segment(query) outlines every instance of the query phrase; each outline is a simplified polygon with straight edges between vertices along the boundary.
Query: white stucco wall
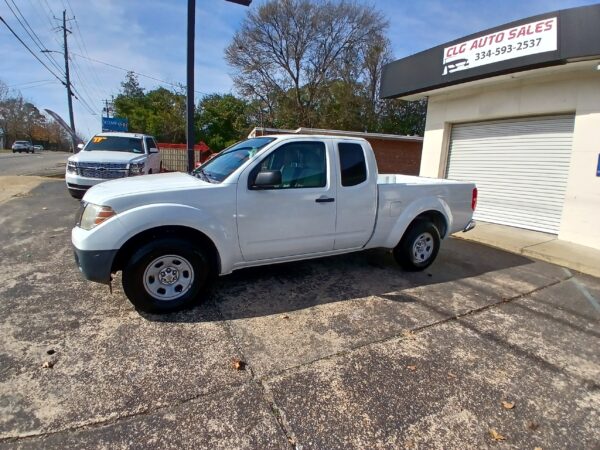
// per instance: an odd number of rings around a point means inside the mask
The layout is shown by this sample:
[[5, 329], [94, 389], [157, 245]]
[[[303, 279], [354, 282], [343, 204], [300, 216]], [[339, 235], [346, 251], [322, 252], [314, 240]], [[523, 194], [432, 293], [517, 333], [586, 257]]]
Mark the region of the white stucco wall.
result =
[[575, 113], [575, 123], [572, 155], [565, 201], [558, 239], [561, 239], [600, 249], [600, 177], [595, 176], [600, 152], [600, 71], [596, 70], [597, 63], [573, 64], [572, 68], [565, 66], [554, 71], [546, 69], [536, 72], [500, 77], [469, 85], [456, 86], [449, 90], [430, 93], [420, 172], [421, 176], [444, 177], [451, 127], [455, 123], [550, 114]]

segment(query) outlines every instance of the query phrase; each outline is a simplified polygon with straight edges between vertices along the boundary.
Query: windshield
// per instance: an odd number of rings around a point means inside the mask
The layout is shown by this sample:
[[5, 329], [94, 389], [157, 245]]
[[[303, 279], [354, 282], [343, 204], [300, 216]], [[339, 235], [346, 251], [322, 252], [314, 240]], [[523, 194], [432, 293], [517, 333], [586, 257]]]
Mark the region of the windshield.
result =
[[114, 151], [138, 153], [144, 153], [143, 145], [141, 138], [132, 137], [110, 136], [94, 136], [85, 146], [84, 151]]
[[192, 173], [201, 178], [205, 178], [211, 182], [222, 182], [238, 168], [252, 157], [261, 149], [276, 139], [272, 137], [261, 137], [246, 140], [238, 143], [226, 149], [197, 169]]
[[29, 142], [27, 141], [16, 141], [13, 143], [18, 144], [29, 144]]

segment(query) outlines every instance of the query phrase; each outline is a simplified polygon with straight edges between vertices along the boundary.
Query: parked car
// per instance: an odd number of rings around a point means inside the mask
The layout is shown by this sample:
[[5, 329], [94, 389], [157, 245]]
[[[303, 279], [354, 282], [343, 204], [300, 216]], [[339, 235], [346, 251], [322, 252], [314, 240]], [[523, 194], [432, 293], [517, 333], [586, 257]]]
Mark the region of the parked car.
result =
[[159, 173], [161, 169], [161, 159], [158, 146], [154, 138], [148, 135], [131, 133], [100, 133], [91, 138], [85, 146], [81, 145], [78, 153], [68, 158], [66, 168], [65, 181], [70, 194], [75, 198], [80, 199], [90, 187], [107, 180], [147, 174]]
[[18, 140], [13, 143], [12, 148], [12, 152], [15, 153], [17, 152], [22, 153], [23, 151], [27, 153], [32, 153], [34, 152], [34, 148], [31, 142], [30, 141]]
[[42, 150], [43, 152], [44, 148], [42, 145], [34, 145], [33, 148], [34, 148], [34, 152], [37, 151], [41, 152]]
[[367, 140], [331, 136], [280, 135], [252, 138], [228, 148], [196, 170], [193, 174], [169, 173], [108, 182], [95, 186], [86, 193], [72, 236], [76, 260], [82, 272], [90, 280], [110, 285], [113, 273], [122, 270], [122, 283], [127, 296], [138, 309], [156, 313], [168, 312], [192, 305], [199, 300], [213, 275], [224, 275], [241, 268], [334, 255], [374, 248], [390, 249], [401, 267], [410, 271], [422, 270], [432, 264], [438, 253], [442, 239], [457, 231], [467, 231], [475, 226], [472, 216], [476, 205], [477, 191], [473, 183], [390, 174], [379, 175], [372, 148]]

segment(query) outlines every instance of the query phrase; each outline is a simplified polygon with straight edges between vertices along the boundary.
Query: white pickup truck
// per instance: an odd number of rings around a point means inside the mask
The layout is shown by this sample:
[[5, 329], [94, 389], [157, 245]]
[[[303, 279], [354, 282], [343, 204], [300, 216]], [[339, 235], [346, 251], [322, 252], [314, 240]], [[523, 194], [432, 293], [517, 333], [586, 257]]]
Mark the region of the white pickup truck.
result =
[[241, 268], [334, 255], [379, 247], [392, 250], [396, 260], [406, 270], [423, 270], [435, 260], [442, 239], [457, 231], [467, 231], [475, 225], [472, 216], [476, 204], [477, 190], [472, 183], [398, 175], [379, 175], [372, 149], [366, 140], [329, 136], [280, 135], [252, 138], [228, 148], [196, 170], [193, 175], [173, 173], [110, 181], [93, 187], [85, 195], [72, 236], [76, 260], [82, 273], [90, 280], [110, 285], [113, 273], [122, 270], [123, 290], [136, 307], [147, 312], [161, 313], [187, 307], [199, 301], [213, 276], [227, 274]]
[[80, 143], [80, 152], [68, 158], [66, 166], [65, 181], [71, 197], [81, 199], [87, 190], [92, 186], [107, 180], [147, 174], [159, 173], [161, 169], [161, 159], [158, 147], [155, 140], [152, 136], [134, 133], [112, 132], [106, 132], [94, 135], [84, 146]]

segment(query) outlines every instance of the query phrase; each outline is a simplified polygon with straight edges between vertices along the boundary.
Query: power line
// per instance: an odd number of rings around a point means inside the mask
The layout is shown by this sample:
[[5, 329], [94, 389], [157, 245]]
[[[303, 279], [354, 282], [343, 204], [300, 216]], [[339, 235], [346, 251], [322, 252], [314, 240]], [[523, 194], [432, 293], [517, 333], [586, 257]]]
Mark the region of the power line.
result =
[[54, 82], [54, 80], [45, 79], [43, 80], [31, 81], [27, 82], [19, 83], [12, 85], [6, 87], [10, 88], [14, 88], [17, 87], [31, 84], [35, 84], [45, 82], [50, 81]]
[[[119, 70], [127, 72], [131, 72], [137, 75], [160, 82], [160, 83], [165, 84], [176, 87], [181, 88], [186, 87], [182, 84], [173, 83], [148, 75], [129, 69], [125, 68], [89, 57], [84, 56], [76, 53], [71, 54], [81, 58], [87, 59], [96, 63], [102, 64]], [[204, 95], [208, 95], [207, 93], [200, 91], [194, 90], [194, 92], [199, 93]]]
[[[77, 45], [82, 52], [89, 58], [89, 53], [83, 35], [79, 26], [78, 20], [76, 19], [74, 10], [71, 4], [70, 0], [67, 0], [67, 4], [73, 16], [73, 20], [75, 27], [75, 32], [74, 34]], [[98, 95], [99, 94], [98, 98], [100, 98], [109, 92], [103, 87], [103, 83], [99, 78], [96, 72], [93, 68], [90, 61], [85, 61], [84, 67], [86, 68], [89, 74], [91, 74], [92, 86]], [[75, 62], [74, 58], [73, 60], [74, 64]]]
[[62, 84], [66, 86], [66, 83], [58, 76], [39, 58], [29, 47], [16, 33], [4, 19], [1, 15], [0, 20], [9, 30], [17, 39], [31, 54], [41, 64]]
[[[42, 52], [45, 46], [39, 37], [33, 29], [19, 8], [13, 0], [10, 2], [14, 5], [14, 10], [8, 2], [8, 0], [4, 0], [6, 4], [18, 22], [29, 37], [35, 46]], [[61, 75], [65, 75], [60, 67], [51, 55], [45, 54], [46, 58]]]

